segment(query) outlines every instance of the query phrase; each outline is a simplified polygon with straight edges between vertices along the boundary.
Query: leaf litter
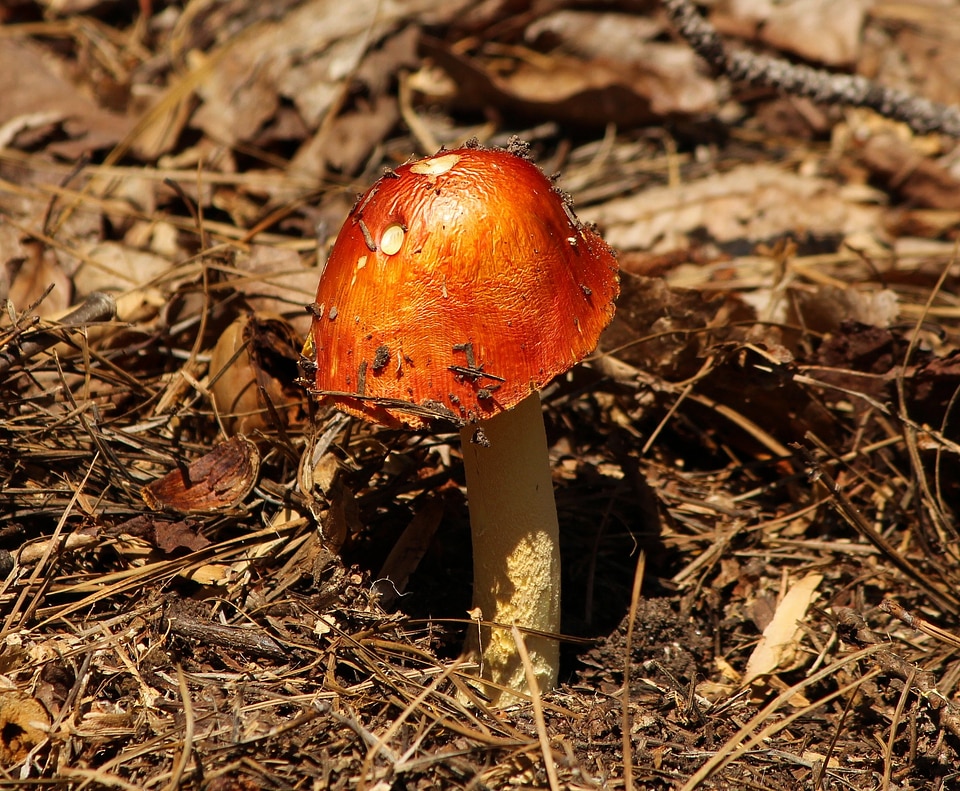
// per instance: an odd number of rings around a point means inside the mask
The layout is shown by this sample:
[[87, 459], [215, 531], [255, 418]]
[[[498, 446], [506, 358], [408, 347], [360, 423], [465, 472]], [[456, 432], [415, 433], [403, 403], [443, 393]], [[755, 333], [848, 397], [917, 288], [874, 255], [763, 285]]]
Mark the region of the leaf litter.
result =
[[[701, 788], [950, 788], [957, 779], [958, 459], [956, 396], [960, 383], [955, 140], [917, 135], [868, 111], [824, 106], [708, 77], [653, 4], [615, 4], [601, 10], [548, 5], [287, 2], [274, 4], [22, 3], [0, 9], [0, 209], [0, 410], [0, 783], [73, 788]], [[378, 430], [312, 404], [292, 381], [321, 262], [355, 196], [387, 167], [472, 137], [500, 146], [517, 133], [620, 252], [624, 286], [617, 317], [592, 359], [549, 389], [545, 402], [564, 541], [564, 662], [561, 687], [517, 708], [494, 712], [478, 697], [458, 656], [469, 619], [470, 546], [459, 451], [451, 435]], [[842, 67], [940, 102], [960, 102], [951, 64], [960, 27], [955, 2], [837, 4], [827, 0], [714, 4], [710, 19], [737, 44]], [[795, 19], [831, 28], [815, 42]]]

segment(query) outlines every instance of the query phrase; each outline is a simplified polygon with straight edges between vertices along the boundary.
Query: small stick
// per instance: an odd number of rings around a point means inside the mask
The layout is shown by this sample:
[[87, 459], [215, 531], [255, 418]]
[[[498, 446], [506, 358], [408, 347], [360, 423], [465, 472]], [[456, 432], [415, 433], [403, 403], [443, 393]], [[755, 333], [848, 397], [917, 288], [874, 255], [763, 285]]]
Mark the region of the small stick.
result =
[[625, 791], [633, 791], [634, 787], [633, 778], [633, 764], [631, 735], [632, 729], [632, 719], [629, 708], [630, 684], [630, 670], [632, 658], [632, 651], [633, 635], [643, 578], [645, 571], [645, 553], [641, 551], [636, 566], [632, 589], [626, 638], [624, 676], [621, 700], [621, 728], [624, 783]]
[[541, 695], [536, 675], [522, 636], [515, 623], [511, 628], [511, 632], [522, 663], [532, 706], [537, 732], [549, 785], [550, 791], [559, 791], [560, 786], [549, 738], [543, 714]]
[[727, 49], [716, 29], [700, 15], [691, 0], [663, 0], [663, 6], [674, 27], [701, 58], [705, 59], [715, 73], [728, 75], [733, 81], [777, 89], [794, 96], [806, 97], [818, 102], [870, 108], [885, 117], [905, 123], [918, 135], [938, 131], [953, 137], [960, 137], [960, 108], [936, 103], [907, 92], [884, 86], [858, 75], [835, 74], [763, 55]]
[[[92, 323], [115, 319], [117, 309], [115, 299], [109, 294], [102, 292], [92, 292], [82, 304], [61, 319], [59, 326], [64, 329], [76, 329]], [[8, 343], [6, 348], [0, 349], [0, 373], [7, 372], [15, 363], [25, 361], [63, 340], [54, 332], [43, 330], [21, 344]]]
[[921, 617], [914, 615], [891, 598], [885, 598], [879, 605], [880, 610], [890, 614], [908, 626], [929, 636], [939, 640], [955, 648], [960, 648], [960, 636], [946, 630]]
[[165, 615], [166, 628], [172, 633], [187, 639], [223, 647], [255, 657], [260, 657], [277, 661], [287, 661], [303, 658], [300, 651], [282, 646], [272, 637], [263, 631], [222, 625], [199, 619], [190, 613], [179, 609], [173, 609]]
[[[952, 613], [960, 612], [960, 597], [938, 585], [898, 551], [887, 538], [874, 529], [863, 514], [850, 502], [837, 482], [824, 468], [810, 450], [797, 443], [792, 443], [792, 447], [797, 451], [807, 468], [807, 474], [810, 481], [822, 483], [831, 495], [831, 503], [840, 516], [887, 557], [903, 574], [920, 587], [940, 606]], [[809, 431], [805, 437], [810, 441], [815, 441], [813, 436]]]

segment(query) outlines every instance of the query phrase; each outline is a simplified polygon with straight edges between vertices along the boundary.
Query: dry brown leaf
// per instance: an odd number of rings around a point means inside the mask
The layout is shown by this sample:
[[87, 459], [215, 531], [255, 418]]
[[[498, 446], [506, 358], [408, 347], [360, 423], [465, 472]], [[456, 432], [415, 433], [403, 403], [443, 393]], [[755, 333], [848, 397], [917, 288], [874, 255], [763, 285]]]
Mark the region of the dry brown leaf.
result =
[[656, 187], [579, 211], [582, 219], [599, 224], [608, 243], [621, 250], [670, 250], [688, 246], [687, 235], [700, 229], [716, 242], [742, 240], [758, 241], [790, 234], [848, 235], [861, 230], [876, 230], [882, 208], [867, 200], [871, 193], [860, 191], [849, 197], [837, 183], [821, 177], [801, 175], [766, 163], [740, 165], [728, 171], [675, 187], [670, 186]]
[[789, 669], [796, 657], [802, 632], [800, 624], [804, 618], [809, 607], [817, 597], [817, 589], [823, 579], [823, 575], [812, 573], [793, 583], [777, 607], [772, 619], [763, 631], [763, 635], [748, 661], [741, 683], [744, 687], [761, 676], [771, 674], [779, 670]]
[[[557, 59], [561, 69], [568, 63], [581, 64], [588, 73], [598, 64], [606, 70], [606, 77], [612, 85], [620, 84], [646, 99], [655, 114], [698, 113], [715, 110], [718, 103], [717, 82], [703, 73], [696, 57], [687, 46], [653, 40], [664, 32], [661, 21], [652, 17], [611, 12], [561, 10], [538, 19], [525, 30], [525, 39], [532, 43], [546, 38], [548, 43], [558, 45], [541, 61], [550, 72], [552, 59]], [[547, 75], [541, 87], [542, 96], [570, 94], [575, 84], [565, 84]], [[579, 57], [575, 60], [563, 57], [561, 53], [572, 53]], [[513, 80], [505, 76], [504, 83], [513, 88]], [[608, 119], [616, 122], [622, 108]]]
[[237, 572], [233, 566], [219, 563], [206, 563], [194, 569], [187, 569], [180, 575], [199, 585], [205, 586], [210, 585], [224, 585], [236, 578]]
[[400, 118], [400, 110], [393, 83], [401, 69], [414, 70], [419, 64], [418, 50], [420, 34], [418, 26], [410, 25], [399, 32], [388, 36], [379, 47], [366, 53], [353, 76], [354, 83], [365, 86], [363, 101], [358, 100], [332, 120], [321, 125], [318, 131], [297, 151], [288, 170], [292, 174], [321, 178], [330, 167], [340, 173], [352, 174], [360, 170], [367, 161], [371, 153], [388, 135]]
[[[934, 1], [927, 3], [892, 2], [880, 4], [873, 10], [872, 15], [880, 14], [897, 30], [893, 41], [875, 37], [872, 43], [869, 38], [865, 40], [865, 46], [886, 47], [886, 51], [877, 53], [876, 58], [882, 68], [876, 77], [882, 82], [922, 92], [926, 98], [946, 104], [960, 104], [960, 82], [956, 79], [960, 65], [960, 16], [953, 2], [942, 3]], [[903, 54], [899, 57], [890, 57], [891, 50]], [[904, 84], [904, 75], [913, 79]]]
[[358, 171], [365, 163], [374, 147], [384, 139], [400, 118], [399, 104], [391, 97], [385, 96], [366, 103], [362, 107], [342, 114], [300, 148], [290, 163], [290, 171], [320, 179], [329, 167], [341, 173], [352, 174]]
[[173, 554], [183, 550], [190, 551], [197, 551], [210, 545], [211, 541], [198, 534], [196, 526], [183, 521], [176, 522], [160, 521], [155, 523], [153, 541], [159, 550], [166, 554]]
[[167, 509], [186, 514], [199, 514], [230, 510], [240, 504], [252, 489], [258, 478], [260, 463], [260, 454], [256, 445], [245, 437], [238, 435], [222, 443], [207, 454], [185, 468], [178, 468], [141, 489], [141, 494], [148, 507], [156, 510]]
[[233, 263], [237, 275], [231, 284], [255, 312], [262, 315], [283, 315], [300, 338], [305, 337], [310, 326], [311, 318], [304, 306], [314, 301], [320, 270], [305, 265], [297, 251], [263, 245], [252, 245], [247, 252], [238, 254]]
[[879, 328], [886, 328], [899, 319], [900, 313], [897, 293], [890, 289], [858, 290], [854, 288], [839, 288], [831, 285], [817, 286], [812, 290], [796, 290], [788, 304], [794, 313], [788, 314], [790, 322], [798, 322], [810, 330], [816, 332], [829, 332], [837, 330], [846, 321]]
[[[453, 106], [474, 109], [497, 108], [527, 117], [547, 118], [591, 126], [613, 123], [625, 126], [639, 125], [667, 112], [704, 112], [716, 107], [715, 83], [697, 78], [693, 58], [689, 52], [664, 45], [650, 44], [649, 60], [629, 65], [597, 59], [585, 60], [558, 54], [545, 55], [519, 47], [510, 48], [505, 54], [498, 49], [485, 56], [467, 57], [438, 41], [426, 39], [423, 45], [435, 65], [443, 69], [456, 87], [456, 93], [447, 99]], [[508, 56], [509, 68], [504, 67], [504, 55]]]
[[620, 13], [613, 11], [597, 11], [564, 9], [547, 13], [532, 22], [524, 31], [524, 39], [532, 45], [537, 45], [539, 49], [562, 47], [566, 50], [588, 58], [607, 58], [625, 63], [644, 60], [649, 56], [648, 43], [664, 34], [664, 25], [661, 19], [651, 16]]
[[278, 316], [249, 313], [240, 317], [228, 326], [219, 339], [211, 355], [209, 368], [211, 381], [210, 390], [218, 413], [228, 434], [236, 433], [247, 434], [275, 430], [277, 419], [285, 429], [306, 417], [306, 391], [295, 382], [298, 376], [299, 343], [290, 325]]
[[198, 551], [210, 545], [210, 541], [198, 533], [199, 523], [186, 520], [172, 521], [140, 515], [123, 523], [116, 528], [116, 532], [135, 538], [140, 538], [167, 555], [179, 554], [183, 551]]
[[97, 291], [129, 291], [143, 288], [170, 271], [173, 265], [168, 258], [146, 251], [135, 249], [118, 242], [104, 241], [90, 244], [82, 248], [83, 259], [72, 277], [79, 297]]
[[[0, 105], [0, 128], [23, 116], [34, 117], [36, 112], [49, 113], [53, 107], [58, 115], [56, 122], [67, 134], [69, 139], [49, 145], [47, 151], [55, 151], [65, 157], [73, 158], [83, 153], [112, 146], [121, 139], [132, 126], [130, 119], [100, 107], [74, 85], [54, 71], [43, 50], [20, 39], [10, 36], [0, 38], [0, 96], [4, 97]], [[17, 139], [15, 135], [10, 147], [17, 147]]]
[[335, 105], [342, 91], [344, 78], [357, 68], [367, 49], [398, 21], [427, 12], [455, 13], [460, 3], [437, 0], [356, 0], [346, 3], [330, 0], [310, 0], [278, 20], [262, 23], [229, 41], [223, 50], [207, 55], [194, 54], [196, 69], [210, 68], [197, 91], [204, 102], [190, 122], [213, 138], [229, 144], [251, 139], [275, 114], [282, 99], [292, 101], [309, 128], [316, 128]]
[[956, 211], [960, 210], [960, 179], [954, 171], [923, 155], [908, 142], [894, 133], [882, 133], [871, 136], [859, 152], [861, 161], [873, 172], [888, 183], [891, 190], [900, 193], [911, 205]]
[[[8, 270], [14, 272], [9, 287], [8, 298], [17, 310], [24, 311], [43, 299], [35, 311], [42, 317], [49, 317], [61, 313], [71, 304], [72, 286], [70, 279], [61, 264], [55, 251], [37, 240], [21, 240], [21, 244], [27, 254], [26, 258], [7, 262]], [[45, 297], [43, 294], [53, 287]]]
[[699, 291], [671, 288], [661, 278], [646, 278], [623, 273], [617, 313], [602, 337], [602, 349], [615, 354], [617, 359], [670, 380], [682, 379], [693, 375], [702, 364], [703, 345], [713, 335], [697, 331], [717, 323], [717, 317], [727, 304], [726, 298]]
[[775, 6], [775, 0], [720, 0], [712, 10], [710, 19], [712, 24], [720, 31], [728, 35], [746, 38], [751, 38], [755, 36], [758, 28], [771, 14]]
[[790, 0], [774, 5], [761, 30], [761, 38], [771, 46], [791, 52], [801, 57], [835, 67], [847, 66], [855, 62], [859, 55], [862, 32], [866, 11], [874, 0]]

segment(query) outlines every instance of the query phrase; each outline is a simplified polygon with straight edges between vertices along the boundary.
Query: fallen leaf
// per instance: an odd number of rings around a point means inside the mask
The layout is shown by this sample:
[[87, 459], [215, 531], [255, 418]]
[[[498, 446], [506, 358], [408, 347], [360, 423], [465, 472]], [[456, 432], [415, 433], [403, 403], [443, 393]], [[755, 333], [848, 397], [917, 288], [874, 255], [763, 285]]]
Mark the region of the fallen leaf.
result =
[[199, 585], [223, 585], [228, 583], [236, 576], [234, 567], [226, 564], [214, 563], [206, 563], [195, 569], [186, 570], [179, 575]]
[[937, 209], [960, 210], [960, 180], [955, 173], [937, 161], [924, 156], [895, 134], [883, 133], [872, 136], [862, 147], [859, 153], [860, 160], [874, 173], [888, 183], [890, 189], [897, 192], [910, 204]]
[[632, 195], [577, 211], [585, 221], [598, 223], [608, 243], [621, 250], [667, 251], [689, 246], [689, 236], [697, 231], [720, 243], [740, 240], [761, 241], [786, 235], [845, 235], [864, 230], [876, 230], [882, 208], [871, 200], [869, 192], [858, 192], [850, 198], [834, 181], [820, 177], [803, 175], [766, 163], [739, 165], [728, 171], [676, 186], [653, 187]]
[[773, 47], [786, 50], [808, 60], [816, 61], [832, 67], [844, 67], [856, 62], [859, 55], [863, 27], [870, 0], [787, 0], [773, 6], [761, 29], [761, 39]]
[[8, 297], [16, 310], [23, 311], [32, 308], [42, 317], [51, 317], [64, 311], [71, 305], [72, 285], [70, 279], [61, 264], [55, 251], [38, 240], [21, 240], [21, 245], [27, 254], [25, 258], [7, 262], [9, 270], [14, 272], [9, 288]]
[[650, 58], [629, 67], [600, 59], [586, 60], [558, 54], [545, 55], [521, 48], [510, 48], [509, 68], [504, 68], [502, 53], [495, 51], [485, 58], [482, 53], [472, 57], [461, 54], [441, 41], [424, 38], [424, 50], [458, 88], [448, 101], [453, 107], [480, 110], [492, 107], [524, 117], [547, 118], [587, 126], [607, 125], [636, 126], [650, 121], [661, 113], [676, 112], [696, 113], [714, 108], [716, 100], [715, 86], [691, 78], [695, 71], [694, 61], [689, 52], [667, 48], [657, 53], [658, 45], [651, 44]]
[[256, 445], [245, 437], [237, 435], [219, 445], [210, 452], [185, 468], [178, 468], [143, 488], [141, 492], [143, 499], [150, 508], [158, 510], [168, 509], [187, 514], [215, 513], [237, 507], [251, 491], [257, 480], [260, 463], [260, 455]]
[[172, 269], [171, 263], [168, 259], [150, 252], [135, 249], [118, 242], [103, 241], [90, 244], [81, 250], [84, 255], [74, 275], [74, 283], [79, 296], [83, 296], [96, 291], [127, 291], [143, 287], [155, 281]]
[[[0, 105], [0, 128], [9, 128], [8, 124], [24, 117], [36, 120], [38, 113], [49, 114], [53, 107], [58, 117], [47, 117], [47, 123], [54, 123], [66, 132], [68, 139], [51, 144], [47, 149], [71, 159], [83, 153], [113, 146], [131, 129], [132, 123], [128, 118], [102, 108], [75, 85], [53, 71], [43, 49], [12, 36], [0, 37], [0, 96], [4, 97]], [[15, 135], [10, 142], [15, 148], [17, 144]]]
[[210, 541], [197, 533], [197, 527], [185, 521], [174, 522], [160, 521], [155, 524], [154, 529], [153, 541], [155, 545], [164, 555], [173, 556], [199, 551], [210, 545]]
[[337, 102], [342, 90], [344, 77], [356, 70], [370, 44], [378, 41], [399, 20], [441, 10], [454, 15], [460, 3], [443, 0], [355, 0], [348, 4], [335, 0], [309, 0], [278, 19], [261, 23], [230, 39], [221, 49], [204, 56], [195, 53], [195, 69], [205, 72], [197, 91], [203, 102], [190, 121], [192, 125], [228, 145], [251, 139], [275, 114], [282, 99], [294, 104], [309, 128], [316, 128]]
[[812, 573], [793, 583], [778, 605], [772, 619], [764, 630], [761, 638], [748, 661], [741, 683], [744, 687], [761, 676], [774, 673], [778, 670], [789, 669], [797, 656], [802, 630], [800, 624], [803, 620], [809, 607], [817, 597], [817, 589], [823, 579], [823, 575]]
[[289, 324], [278, 316], [249, 313], [237, 319], [226, 328], [214, 348], [210, 360], [210, 390], [218, 413], [228, 434], [277, 431], [277, 421], [284, 429], [306, 418], [306, 390], [297, 385], [300, 343]]
[[303, 307], [314, 301], [319, 277], [319, 269], [306, 266], [297, 252], [293, 250], [262, 245], [252, 245], [247, 252], [238, 254], [233, 263], [233, 268], [239, 276], [230, 283], [244, 298], [244, 302], [259, 315], [282, 315], [300, 338], [305, 337], [310, 325], [311, 317]]
[[[650, 371], [668, 380], [678, 380], [692, 376], [703, 363], [702, 354], [705, 343], [716, 340], [715, 333], [700, 332], [709, 326], [722, 325], [730, 321], [729, 311], [733, 302], [723, 296], [692, 289], [672, 288], [659, 278], [648, 278], [622, 273], [621, 278], [621, 292], [615, 317], [602, 336], [602, 349], [615, 352], [618, 359], [642, 370]], [[716, 320], [726, 307], [728, 312], [723, 321]], [[751, 318], [750, 313], [745, 307], [743, 318]]]
[[139, 515], [119, 525], [111, 531], [133, 537], [142, 539], [167, 555], [181, 554], [184, 550], [188, 552], [198, 551], [210, 545], [210, 541], [198, 533], [199, 523], [195, 521], [185, 520], [174, 521], [158, 519], [145, 515]]
[[[891, 36], [864, 36], [863, 45], [873, 56], [865, 62], [878, 64], [878, 73], [869, 75], [882, 84], [888, 84], [914, 91], [921, 85], [924, 98], [945, 104], [957, 104], [960, 100], [960, 84], [957, 79], [960, 61], [960, 17], [949, 3], [931, 2], [890, 2], [876, 4], [871, 11], [871, 17], [883, 20], [884, 26], [895, 33]], [[892, 52], [901, 53], [895, 57], [890, 57]]]
[[356, 109], [341, 114], [297, 152], [290, 165], [290, 171], [319, 178], [324, 177], [328, 167], [345, 174], [354, 174], [364, 165], [374, 147], [385, 138], [400, 118], [399, 104], [392, 97], [384, 96], [364, 103]]
[[823, 333], [837, 331], [845, 321], [873, 327], [886, 328], [900, 319], [898, 295], [893, 290], [876, 288], [861, 290], [852, 287], [842, 288], [831, 285], [825, 285], [808, 290], [795, 289], [789, 304], [792, 312], [787, 321], [799, 323], [810, 331]]

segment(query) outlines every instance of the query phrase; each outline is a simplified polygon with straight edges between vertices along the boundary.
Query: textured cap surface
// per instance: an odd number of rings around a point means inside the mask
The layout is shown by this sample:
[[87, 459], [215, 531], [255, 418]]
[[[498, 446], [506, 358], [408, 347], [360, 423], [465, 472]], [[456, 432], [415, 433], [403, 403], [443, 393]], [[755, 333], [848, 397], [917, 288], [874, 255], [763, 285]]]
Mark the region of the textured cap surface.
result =
[[600, 333], [612, 318], [619, 289], [616, 260], [603, 239], [576, 219], [566, 200], [535, 165], [512, 151], [465, 147], [406, 164], [381, 178], [359, 199], [342, 228], [321, 274], [310, 333], [304, 348], [306, 382], [317, 396], [352, 414], [389, 425], [426, 426], [434, 417], [463, 424], [485, 419], [510, 408], [595, 349]]

